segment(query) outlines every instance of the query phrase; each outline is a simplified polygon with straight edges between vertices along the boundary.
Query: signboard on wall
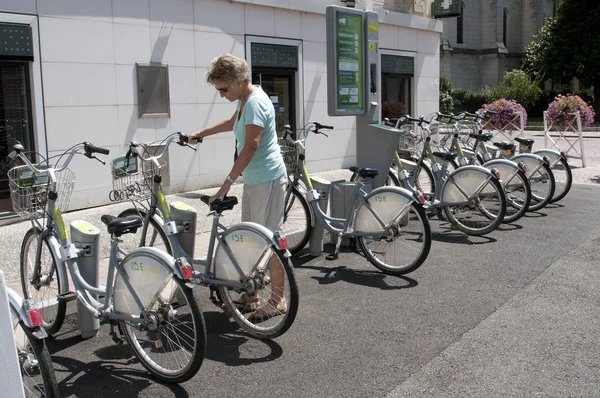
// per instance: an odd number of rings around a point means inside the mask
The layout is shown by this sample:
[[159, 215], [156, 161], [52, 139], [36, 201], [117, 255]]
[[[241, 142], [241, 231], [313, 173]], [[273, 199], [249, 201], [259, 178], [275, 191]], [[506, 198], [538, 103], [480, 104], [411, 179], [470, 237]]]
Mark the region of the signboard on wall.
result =
[[327, 23], [328, 100], [328, 112], [330, 116], [355, 115], [365, 114], [364, 91], [365, 78], [364, 65], [364, 26], [362, 10], [356, 10], [340, 7], [331, 6], [326, 9]]
[[33, 49], [32, 28], [28, 25], [6, 24], [0, 24], [0, 59], [7, 60], [33, 61]]
[[462, 9], [462, 0], [434, 0], [434, 2], [432, 5], [432, 12], [433, 18], [445, 18], [456, 17], [460, 16]]

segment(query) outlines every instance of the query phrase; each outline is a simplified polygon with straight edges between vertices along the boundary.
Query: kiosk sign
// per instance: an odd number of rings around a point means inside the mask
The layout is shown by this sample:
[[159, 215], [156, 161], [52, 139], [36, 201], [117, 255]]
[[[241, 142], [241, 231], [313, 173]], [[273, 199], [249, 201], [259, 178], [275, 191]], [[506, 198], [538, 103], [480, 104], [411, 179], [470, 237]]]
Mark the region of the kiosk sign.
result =
[[365, 113], [364, 100], [364, 30], [363, 15], [362, 11], [349, 10], [345, 8], [332, 6], [327, 8], [327, 25], [329, 37], [327, 41], [328, 75], [328, 112], [330, 116], [353, 115], [359, 115]]

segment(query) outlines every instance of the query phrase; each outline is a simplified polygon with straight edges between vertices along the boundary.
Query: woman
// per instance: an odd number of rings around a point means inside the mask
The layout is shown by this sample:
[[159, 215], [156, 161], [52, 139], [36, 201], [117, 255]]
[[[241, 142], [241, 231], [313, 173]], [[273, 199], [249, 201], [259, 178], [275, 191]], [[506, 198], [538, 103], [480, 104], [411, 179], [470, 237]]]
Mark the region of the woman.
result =
[[[229, 174], [226, 178], [218, 192], [210, 198], [210, 202], [224, 199], [234, 181], [242, 174], [244, 181], [242, 204], [242, 221], [251, 221], [262, 225], [272, 231], [279, 231], [283, 226], [284, 197], [287, 180], [285, 174], [286, 170], [277, 140], [274, 108], [270, 99], [260, 86], [251, 85], [249, 67], [245, 60], [226, 54], [215, 58], [211, 63], [206, 78], [208, 83], [214, 85], [220, 95], [231, 102], [237, 101], [237, 108], [233, 116], [192, 134], [190, 138], [202, 138], [222, 132], [233, 131], [237, 140], [237, 149], [238, 155]], [[263, 319], [282, 314], [287, 311], [287, 304], [284, 297], [284, 272], [275, 256], [271, 261], [270, 271], [272, 293], [268, 305], [260, 305], [249, 317], [256, 319]], [[236, 303], [240, 309], [245, 309], [257, 304], [255, 298], [243, 295]]]

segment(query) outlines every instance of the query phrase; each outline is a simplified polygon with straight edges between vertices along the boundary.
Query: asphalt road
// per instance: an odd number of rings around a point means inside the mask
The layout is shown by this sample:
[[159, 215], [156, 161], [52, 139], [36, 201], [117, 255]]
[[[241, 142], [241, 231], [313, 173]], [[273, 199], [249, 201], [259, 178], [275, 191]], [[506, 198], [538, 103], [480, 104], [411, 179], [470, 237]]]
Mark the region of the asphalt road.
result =
[[108, 325], [102, 325], [99, 334], [90, 340], [81, 340], [73, 313], [54, 340], [48, 342], [63, 395], [79, 397], [115, 396], [164, 397], [222, 397], [258, 395], [269, 397], [395, 397], [534, 396], [595, 396], [600, 387], [598, 368], [600, 281], [599, 261], [600, 219], [597, 209], [600, 186], [576, 185], [565, 200], [483, 237], [467, 237], [448, 228], [447, 224], [433, 221], [434, 241], [429, 258], [421, 268], [406, 277], [384, 276], [359, 255], [345, 251], [335, 263], [321, 257], [294, 258], [301, 294], [300, 312], [290, 332], [272, 341], [260, 341], [248, 337], [206, 300], [208, 293], [204, 288], [196, 289], [208, 325], [208, 351], [204, 364], [195, 378], [178, 386], [157, 384], [133, 358], [128, 347], [115, 345], [108, 336]]

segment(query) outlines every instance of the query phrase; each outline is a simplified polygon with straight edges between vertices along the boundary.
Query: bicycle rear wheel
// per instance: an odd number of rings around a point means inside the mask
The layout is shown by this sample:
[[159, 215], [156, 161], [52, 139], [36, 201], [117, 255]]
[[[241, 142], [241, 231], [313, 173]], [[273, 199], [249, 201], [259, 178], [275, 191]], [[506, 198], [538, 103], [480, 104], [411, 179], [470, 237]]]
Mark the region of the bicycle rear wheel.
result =
[[[503, 221], [506, 211], [506, 198], [502, 187], [499, 181], [490, 177], [488, 172], [483, 172], [472, 169], [479, 166], [466, 166], [457, 170], [449, 176], [442, 193], [442, 201], [450, 203], [443, 208], [447, 218], [460, 230], [469, 235], [478, 236], [487, 234], [495, 230]], [[483, 189], [477, 193], [481, 184], [485, 184]]]
[[[262, 339], [271, 339], [283, 334], [292, 326], [298, 310], [299, 292], [294, 272], [289, 260], [284, 256], [285, 252], [274, 248], [267, 236], [250, 226], [234, 226], [224, 234], [223, 239], [227, 246], [231, 255], [219, 244], [214, 259], [215, 275], [217, 279], [233, 282], [241, 281], [247, 288], [240, 290], [234, 290], [222, 285], [218, 286], [218, 293], [228, 313], [240, 327], [252, 336]], [[236, 262], [235, 266], [232, 259]]]
[[555, 180], [555, 189], [554, 194], [550, 202], [554, 203], [562, 199], [567, 195], [571, 188], [572, 184], [572, 172], [570, 167], [568, 163], [564, 158], [560, 158], [558, 162], [551, 167], [551, 170], [554, 176]]
[[[138, 247], [155, 247], [172, 255], [172, 249], [167, 237], [160, 223], [154, 218], [150, 218], [143, 239], [144, 243], [142, 246], [142, 238], [143, 228], [138, 229], [135, 233], [129, 233], [121, 236], [122, 241], [119, 245], [122, 249], [128, 252]], [[124, 210], [117, 217], [138, 216], [145, 219], [147, 213], [145, 211], [134, 208]]]
[[390, 227], [386, 235], [378, 237], [372, 237], [358, 236], [358, 242], [363, 252], [369, 261], [377, 268], [387, 274], [394, 275], [403, 275], [414, 271], [422, 265], [429, 253], [431, 244], [431, 233], [430, 226], [423, 207], [414, 203], [410, 203], [407, 214]]
[[555, 189], [555, 181], [553, 173], [548, 165], [544, 161], [538, 169], [537, 165], [528, 165], [528, 170], [533, 170], [537, 168], [535, 172], [528, 172], [527, 174], [532, 193], [531, 205], [529, 207], [529, 211], [536, 211], [546, 206], [552, 200]]
[[[120, 321], [122, 330], [135, 355], [146, 369], [156, 378], [166, 383], [178, 383], [186, 381], [193, 377], [201, 367], [206, 351], [206, 330], [204, 318], [191, 289], [174, 274], [170, 266], [158, 255], [148, 251], [149, 247], [143, 250], [130, 252], [122, 261], [122, 266], [133, 288], [143, 304], [148, 322], [139, 323]], [[141, 315], [119, 275], [115, 283], [115, 311], [136, 317]]]
[[284, 220], [282, 230], [286, 237], [289, 245], [288, 250], [293, 254], [297, 253], [306, 246], [312, 233], [311, 216], [307, 202], [297, 189], [291, 188], [286, 194], [284, 205]]
[[17, 355], [20, 367], [25, 397], [30, 398], [36, 397], [59, 398], [59, 390], [51, 358], [44, 340], [35, 337], [32, 330], [28, 328], [20, 318], [17, 310], [11, 306], [11, 313], [13, 333], [16, 345]]
[[506, 212], [503, 223], [511, 223], [516, 221], [522, 217], [527, 211], [531, 202], [531, 189], [526, 175], [515, 162], [502, 159], [488, 161], [484, 167], [490, 170], [495, 169], [499, 171], [501, 180], [500, 181], [506, 197]]
[[41, 307], [41, 312], [43, 320], [43, 327], [47, 330], [48, 334], [53, 334], [59, 331], [65, 319], [66, 311], [66, 302], [57, 300], [57, 295], [68, 291], [68, 281], [61, 278], [57, 265], [57, 259], [52, 251], [48, 238], [44, 239], [41, 246], [40, 267], [37, 273], [37, 278], [33, 280], [37, 247], [37, 243], [40, 236], [35, 228], [30, 228], [25, 235], [22, 243], [20, 257], [20, 270], [22, 291], [25, 298], [33, 298]]

